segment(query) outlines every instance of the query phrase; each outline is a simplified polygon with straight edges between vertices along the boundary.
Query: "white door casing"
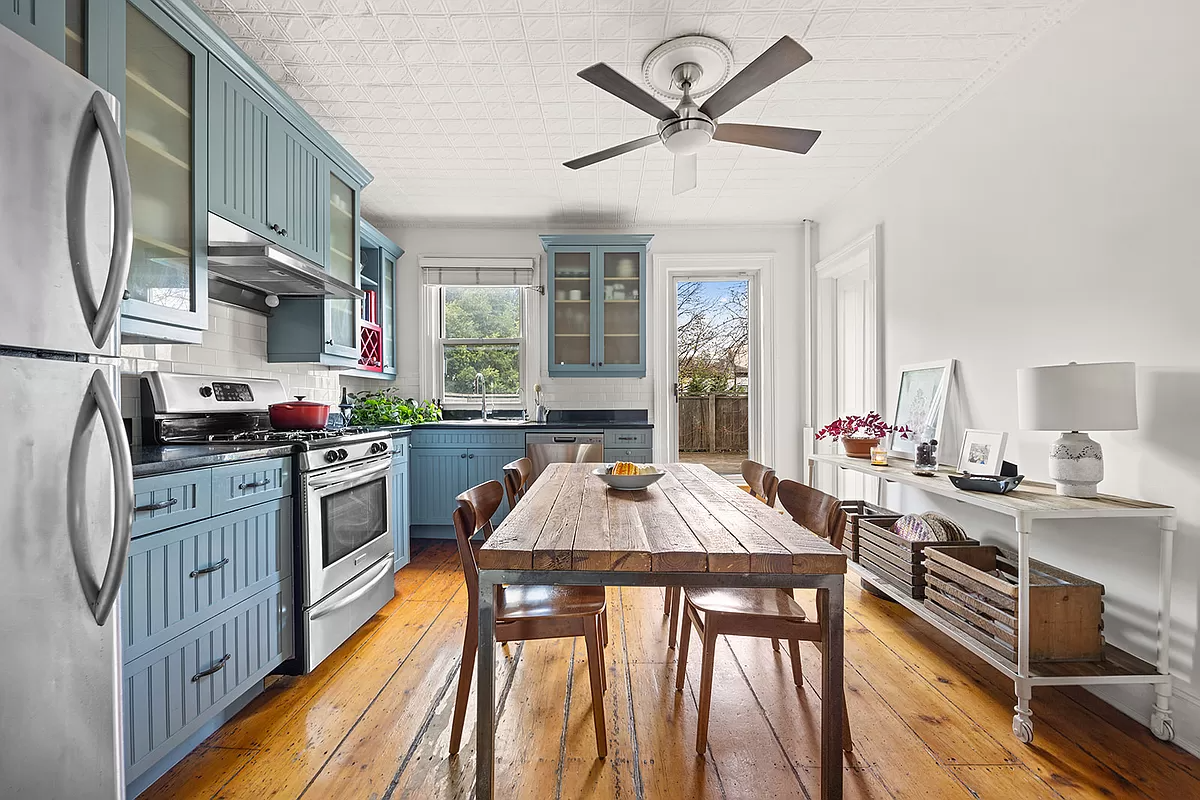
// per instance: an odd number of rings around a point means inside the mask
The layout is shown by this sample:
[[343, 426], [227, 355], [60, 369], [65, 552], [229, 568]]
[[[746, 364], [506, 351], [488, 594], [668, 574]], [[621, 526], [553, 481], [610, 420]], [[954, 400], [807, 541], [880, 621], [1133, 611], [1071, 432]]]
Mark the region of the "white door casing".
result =
[[658, 461], [678, 461], [678, 437], [674, 387], [677, 374], [676, 329], [676, 285], [681, 280], [749, 280], [750, 329], [749, 334], [749, 457], [773, 464], [775, 452], [774, 438], [767, 435], [775, 408], [773, 378], [766, 366], [775, 363], [773, 337], [765, 333], [773, 330], [774, 306], [773, 278], [774, 254], [758, 254], [652, 254], [653, 301], [658, 304], [658, 313], [651, 315], [651, 348], [657, 368], [653, 370], [655, 423], [653, 448]]
[[[846, 414], [860, 414], [875, 410], [883, 412], [881, 299], [879, 273], [879, 226], [814, 266], [815, 357], [809, 367], [815, 412], [811, 421], [814, 431], [836, 418]], [[828, 473], [818, 472], [818, 485], [844, 498], [866, 498], [868, 489], [865, 476], [838, 476], [834, 469]], [[837, 445], [829, 440], [814, 443], [810, 435], [807, 439], [816, 452], [836, 452]]]

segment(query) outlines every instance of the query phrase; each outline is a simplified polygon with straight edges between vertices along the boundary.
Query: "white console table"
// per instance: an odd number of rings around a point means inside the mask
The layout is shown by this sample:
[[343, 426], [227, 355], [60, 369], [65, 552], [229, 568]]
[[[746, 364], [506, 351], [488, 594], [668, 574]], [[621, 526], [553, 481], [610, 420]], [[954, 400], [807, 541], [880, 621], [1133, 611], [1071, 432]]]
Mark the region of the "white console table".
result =
[[850, 567], [896, 601], [1014, 680], [1016, 699], [1013, 732], [1023, 743], [1033, 741], [1033, 723], [1030, 701], [1034, 685], [1153, 684], [1156, 692], [1150, 728], [1156, 737], [1169, 741], [1175, 735], [1170, 711], [1169, 636], [1173, 534], [1176, 528], [1175, 508], [1142, 501], [1105, 495], [1094, 498], [1074, 498], [1057, 495], [1054, 485], [1024, 481], [1018, 489], [1004, 495], [957, 490], [946, 478], [950, 471], [942, 468], [936, 476], [924, 477], [912, 474], [909, 462], [901, 466], [873, 467], [867, 460], [838, 455], [812, 455], [808, 460], [809, 480], [812, 484], [815, 464], [824, 464], [876, 477], [1013, 517], [1018, 538], [1019, 576], [1018, 607], [1029, 608], [1029, 551], [1035, 520], [1115, 518], [1157, 518], [1160, 536], [1159, 607], [1156, 664], [1151, 664], [1109, 644], [1103, 662], [1079, 662], [1029, 663], [1029, 630], [1027, 614], [1019, 614], [1017, 660], [1015, 665], [929, 612], [924, 605], [862, 564], [850, 562]]

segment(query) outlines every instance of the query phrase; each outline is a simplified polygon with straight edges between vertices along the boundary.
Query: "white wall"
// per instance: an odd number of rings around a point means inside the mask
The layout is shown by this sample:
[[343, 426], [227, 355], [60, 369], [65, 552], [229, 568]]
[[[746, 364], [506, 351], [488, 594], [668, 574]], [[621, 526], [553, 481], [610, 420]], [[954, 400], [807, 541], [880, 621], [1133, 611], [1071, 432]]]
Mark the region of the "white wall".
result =
[[[960, 360], [959, 384], [970, 427], [1010, 431], [1008, 456], [1031, 478], [1046, 480], [1048, 444], [1055, 434], [1018, 431], [1015, 404], [1015, 370], [1024, 366], [1078, 361], [1133, 360], [1138, 366], [1140, 431], [1095, 435], [1105, 448], [1108, 475], [1101, 490], [1178, 506], [1173, 619], [1176, 726], [1181, 744], [1200, 750], [1200, 669], [1195, 655], [1200, 547], [1200, 334], [1196, 321], [1200, 282], [1193, 228], [1200, 217], [1200, 102], [1200, 54], [1193, 37], [1200, 24], [1200, 4], [1177, 0], [1133, 4], [1116, 0], [1091, 0], [998, 76], [995, 81], [901, 158], [818, 216], [822, 255], [829, 255], [876, 224], [882, 222], [886, 387], [893, 398], [900, 364], [950, 357]], [[1152, 654], [1158, 533], [1153, 522], [1115, 525], [1066, 524], [1045, 528], [1032, 547], [1036, 556], [1105, 583], [1109, 641]], [[1014, 541], [1007, 520], [966, 511], [952, 503], [942, 506], [988, 538]], [[1150, 693], [1139, 688], [1102, 693], [1137, 718], [1147, 719]], [[899, 499], [908, 506], [935, 505], [922, 497]]]
[[[799, 310], [803, 308], [803, 238], [801, 228], [721, 228], [649, 230], [636, 232], [656, 234], [651, 244], [651, 254], [773, 253], [776, 289], [769, 301], [774, 303], [776, 325], [769, 335], [774, 336], [776, 359], [774, 366], [776, 419], [768, 421], [767, 430], [774, 438], [776, 464], [783, 475], [800, 476], [800, 411], [804, 380], [802, 362], [804, 328]], [[398, 374], [396, 385], [414, 396], [418, 393], [420, 336], [418, 316], [419, 281], [418, 257], [429, 255], [543, 256], [538, 234], [559, 231], [528, 229], [395, 228], [382, 231], [406, 251], [399, 264], [398, 292]], [[658, 363], [650, 347], [647, 378], [553, 378], [546, 375], [544, 298], [538, 298], [542, 305], [542, 329], [534, 333], [540, 348], [539, 379], [551, 408], [646, 408], [653, 414], [653, 376]], [[649, 292], [648, 315], [671, 313], [664, 302]], [[353, 381], [353, 385], [368, 388], [369, 381]], [[661, 451], [666, 442], [654, 444]]]

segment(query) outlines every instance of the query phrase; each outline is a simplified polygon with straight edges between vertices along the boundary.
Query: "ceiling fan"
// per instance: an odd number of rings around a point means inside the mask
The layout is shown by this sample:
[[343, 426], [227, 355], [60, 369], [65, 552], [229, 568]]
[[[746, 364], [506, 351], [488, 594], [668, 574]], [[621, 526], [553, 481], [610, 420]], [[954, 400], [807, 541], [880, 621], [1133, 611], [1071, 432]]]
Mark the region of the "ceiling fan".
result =
[[644, 67], [649, 80], [656, 54], [666, 47], [671, 87], [679, 87], [681, 100], [674, 110], [606, 64], [598, 63], [578, 72], [580, 77], [658, 119], [658, 132], [563, 163], [569, 169], [579, 169], [660, 142], [675, 156], [672, 193], [677, 195], [695, 188], [697, 179], [696, 153], [713, 139], [803, 154], [808, 152], [821, 133], [815, 130], [720, 122], [716, 119], [744, 101], [811, 61], [812, 57], [801, 45], [785, 35], [733, 77], [718, 88], [698, 106], [692, 96], [704, 72], [701, 62], [711, 61], [711, 51], [694, 48], [694, 41], [700, 41], [711, 50], [715, 45], [728, 54], [728, 48], [707, 37], [686, 37], [692, 46], [674, 47], [675, 57], [670, 56], [672, 42], [667, 42], [650, 55]]

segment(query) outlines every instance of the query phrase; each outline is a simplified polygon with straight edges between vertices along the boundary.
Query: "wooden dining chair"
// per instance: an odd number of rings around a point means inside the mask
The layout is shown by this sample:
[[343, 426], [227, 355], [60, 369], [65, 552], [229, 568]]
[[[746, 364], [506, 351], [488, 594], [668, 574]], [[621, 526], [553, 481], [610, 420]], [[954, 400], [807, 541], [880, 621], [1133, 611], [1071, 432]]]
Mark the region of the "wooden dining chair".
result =
[[[779, 480], [774, 469], [758, 462], [746, 459], [741, 463], [741, 474], [750, 494], [763, 502], [770, 507], [775, 507], [779, 484]], [[676, 636], [680, 606], [680, 587], [667, 587], [665, 591], [664, 616], [669, 616], [668, 647], [675, 648]], [[779, 651], [779, 645], [777, 640], [773, 640], [773, 649]]]
[[[703, 650], [696, 749], [702, 755], [706, 748], [716, 642], [719, 635], [732, 635], [789, 640], [795, 686], [803, 686], [803, 673], [798, 651], [798, 641], [813, 641], [820, 649], [826, 623], [828, 590], [817, 590], [816, 621], [811, 621], [790, 590], [756, 588], [736, 589], [697, 587], [684, 591], [683, 626], [680, 637], [676, 686], [677, 690], [684, 689], [690, 629], [694, 626], [703, 643]], [[778, 500], [797, 523], [828, 540], [839, 550], [845, 529], [845, 516], [836, 498], [793, 481], [785, 480], [778, 485]], [[843, 689], [843, 751], [852, 751], [852, 740]]]
[[503, 465], [503, 480], [510, 513], [514, 510], [517, 502], [523, 498], [531, 481], [533, 473], [533, 463], [530, 458], [524, 457]]
[[[604, 642], [601, 633], [601, 618], [606, 610], [604, 587], [552, 586], [511, 586], [496, 586], [495, 597], [495, 636], [497, 643], [583, 636], [586, 646], [597, 750], [600, 758], [606, 757], [607, 751], [603, 697], [607, 687], [604, 663]], [[457, 496], [453, 520], [460, 559], [468, 594], [468, 610], [458, 685], [451, 730], [450, 754], [459, 752], [479, 640], [478, 607], [479, 573], [470, 537], [481, 532], [485, 539], [492, 533], [491, 518], [504, 498], [504, 488], [494, 480], [474, 487]]]

